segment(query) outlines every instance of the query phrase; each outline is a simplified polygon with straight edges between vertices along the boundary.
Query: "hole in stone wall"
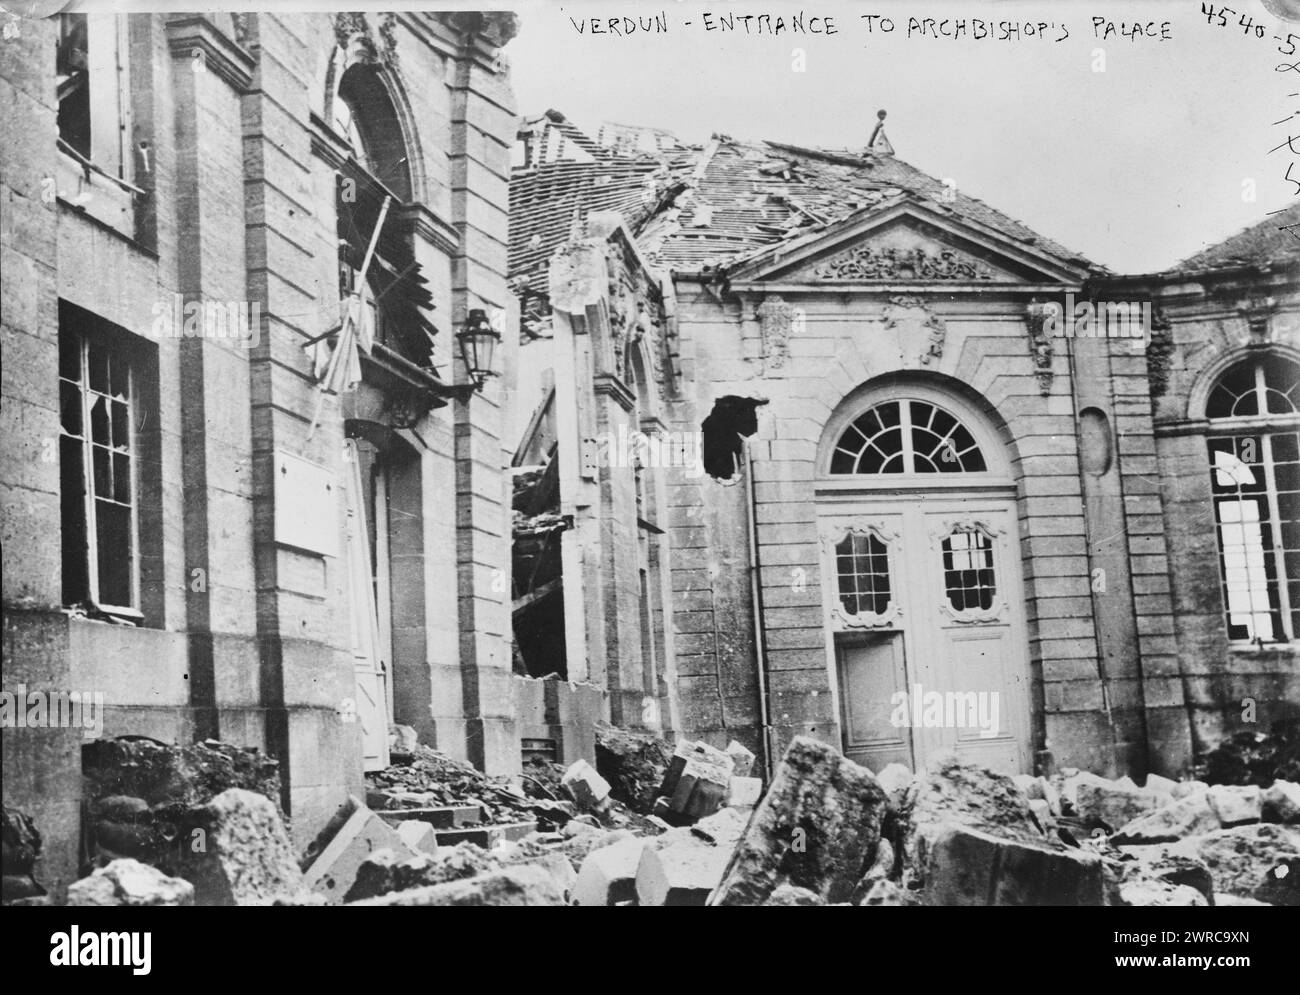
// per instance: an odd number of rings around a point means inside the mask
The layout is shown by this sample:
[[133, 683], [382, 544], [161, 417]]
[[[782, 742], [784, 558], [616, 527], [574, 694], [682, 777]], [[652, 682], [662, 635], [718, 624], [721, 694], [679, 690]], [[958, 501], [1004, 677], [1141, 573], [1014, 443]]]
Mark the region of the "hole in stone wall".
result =
[[703, 437], [703, 467], [708, 474], [718, 480], [731, 480], [737, 472], [739, 458], [743, 449], [743, 438], [754, 435], [757, 430], [757, 406], [768, 403], [766, 399], [727, 395], [719, 399], [701, 425]]

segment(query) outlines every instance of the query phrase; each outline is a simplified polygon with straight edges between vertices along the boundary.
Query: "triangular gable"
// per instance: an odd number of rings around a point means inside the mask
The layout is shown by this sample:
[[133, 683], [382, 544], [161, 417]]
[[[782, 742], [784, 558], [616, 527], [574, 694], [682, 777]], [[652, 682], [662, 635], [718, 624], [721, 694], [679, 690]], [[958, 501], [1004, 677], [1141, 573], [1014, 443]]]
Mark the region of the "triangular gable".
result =
[[823, 229], [764, 250], [727, 270], [731, 287], [750, 283], [829, 287], [856, 285], [936, 284], [969, 286], [1076, 285], [1088, 275], [1085, 269], [997, 231], [909, 200], [883, 210], [871, 207]]

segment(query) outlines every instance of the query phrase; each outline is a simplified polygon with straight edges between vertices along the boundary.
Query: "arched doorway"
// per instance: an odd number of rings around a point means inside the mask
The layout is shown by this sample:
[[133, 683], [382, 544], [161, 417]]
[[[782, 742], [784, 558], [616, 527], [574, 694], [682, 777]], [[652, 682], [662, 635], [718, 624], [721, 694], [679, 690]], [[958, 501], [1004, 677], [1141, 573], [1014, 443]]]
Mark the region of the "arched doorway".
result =
[[1031, 769], [1030, 682], [1014, 481], [1006, 448], [980, 409], [953, 392], [920, 382], [894, 381], [882, 386], [862, 388], [843, 403], [826, 426], [818, 457], [817, 510], [828, 638], [833, 650], [845, 755], [875, 770], [897, 761], [916, 769], [937, 749], [954, 749], [962, 759], [1011, 773]]

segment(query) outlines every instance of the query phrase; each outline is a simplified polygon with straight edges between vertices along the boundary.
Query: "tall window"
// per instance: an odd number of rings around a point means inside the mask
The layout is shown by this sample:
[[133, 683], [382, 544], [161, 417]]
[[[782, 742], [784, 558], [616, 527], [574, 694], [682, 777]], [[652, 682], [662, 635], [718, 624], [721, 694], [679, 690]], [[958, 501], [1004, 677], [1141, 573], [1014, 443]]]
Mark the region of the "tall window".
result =
[[61, 302], [59, 337], [59, 390], [61, 421], [60, 453], [63, 599], [66, 604], [86, 603], [110, 613], [138, 616], [137, 486], [137, 448], [135, 440], [136, 374], [124, 348], [120, 348], [110, 325]]
[[1260, 643], [1290, 641], [1300, 630], [1300, 371], [1300, 365], [1273, 355], [1242, 361], [1224, 373], [1209, 394], [1205, 412], [1211, 427], [1207, 443], [1226, 621], [1230, 639]]
[[115, 14], [60, 14], [55, 63], [58, 110], [57, 118], [60, 146], [68, 153], [112, 178], [128, 181], [129, 163], [125, 150], [128, 129], [125, 94], [128, 18]]

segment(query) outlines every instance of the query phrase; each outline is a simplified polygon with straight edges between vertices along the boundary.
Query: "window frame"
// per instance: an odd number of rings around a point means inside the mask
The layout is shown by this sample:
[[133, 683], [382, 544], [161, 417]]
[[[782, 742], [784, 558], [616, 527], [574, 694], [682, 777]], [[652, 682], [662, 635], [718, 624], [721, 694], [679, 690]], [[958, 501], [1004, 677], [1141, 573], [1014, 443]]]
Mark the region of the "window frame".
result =
[[[60, 420], [60, 439], [67, 438], [78, 444], [81, 451], [83, 488], [81, 497], [82, 519], [85, 530], [86, 602], [104, 613], [137, 622], [143, 622], [141, 594], [140, 489], [140, 463], [141, 450], [136, 418], [138, 389], [138, 373], [136, 364], [124, 349], [116, 348], [110, 338], [82, 329], [60, 329], [60, 335], [76, 336], [79, 368], [77, 381], [69, 380], [60, 373], [58, 377], [60, 393], [65, 382], [77, 389], [80, 406], [80, 436], [69, 433]], [[129, 501], [121, 502], [115, 497], [101, 497], [96, 491], [94, 460], [96, 445], [91, 420], [92, 396], [103, 398], [106, 404], [114, 403], [114, 396], [95, 390], [90, 384], [90, 347], [95, 338], [113, 360], [125, 365], [127, 385], [124, 403], [128, 429], [125, 455], [129, 477]], [[99, 514], [96, 502], [102, 500], [129, 507], [128, 550], [131, 605], [119, 605], [106, 602], [101, 596], [99, 548]], [[112, 445], [110, 421], [109, 447], [110, 461], [118, 452]]]
[[[1268, 411], [1267, 365], [1271, 361], [1299, 371], [1300, 365], [1294, 359], [1276, 353], [1239, 357], [1220, 368], [1207, 385], [1202, 407], [1206, 426], [1204, 437], [1205, 466], [1208, 472], [1221, 605], [1220, 615], [1230, 647], [1278, 647], [1294, 644], [1300, 636], [1300, 627], [1294, 618], [1300, 604], [1292, 604], [1290, 586], [1300, 580], [1288, 572], [1284, 528], [1287, 523], [1300, 528], [1300, 518], [1283, 519], [1273, 443], [1278, 436], [1300, 435], [1300, 409], [1293, 400], [1291, 413]], [[1268, 517], [1259, 521], [1265, 576], [1264, 597], [1273, 628], [1273, 638], [1263, 639], [1260, 634], [1234, 637], [1233, 615], [1248, 617], [1247, 625], [1254, 628], [1254, 616], [1265, 613], [1253, 610], [1254, 590], [1247, 578], [1248, 611], [1235, 613], [1230, 610], [1228, 567], [1224, 537], [1225, 526], [1236, 524], [1222, 522], [1219, 506], [1230, 499], [1242, 503], [1247, 499], [1263, 499], [1257, 503]], [[1243, 492], [1239, 483], [1235, 492], [1218, 492], [1218, 473], [1227, 472], [1215, 464], [1213, 445], [1230, 440], [1235, 458], [1242, 438], [1258, 439], [1260, 450], [1257, 459], [1243, 464], [1262, 469], [1262, 490]], [[1245, 365], [1252, 367], [1256, 414], [1211, 417], [1208, 412], [1220, 385], [1228, 378]], [[1272, 580], [1267, 576], [1271, 564]], [[1277, 608], [1272, 608], [1275, 593]]]
[[[823, 562], [829, 565], [830, 609], [835, 631], [848, 631], [893, 629], [902, 616], [898, 568], [896, 562], [897, 544], [900, 536], [882, 522], [859, 520], [853, 522], [827, 523], [822, 528]], [[872, 538], [883, 547], [884, 555], [889, 596], [883, 611], [850, 613], [844, 603], [840, 584], [843, 577], [839, 568], [840, 555], [838, 547], [846, 541], [851, 541], [854, 536]]]
[[[829, 495], [867, 492], [958, 491], [965, 493], [1004, 493], [1016, 487], [1014, 465], [993, 413], [947, 388], [909, 378], [882, 385], [870, 382], [861, 386], [846, 398], [827, 422], [818, 445], [815, 486], [818, 493]], [[984, 470], [954, 472], [832, 473], [831, 466], [841, 440], [852, 425], [873, 409], [885, 403], [915, 401], [935, 408], [954, 419], [973, 439], [984, 461]]]

